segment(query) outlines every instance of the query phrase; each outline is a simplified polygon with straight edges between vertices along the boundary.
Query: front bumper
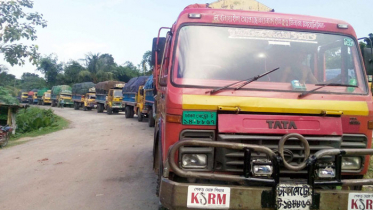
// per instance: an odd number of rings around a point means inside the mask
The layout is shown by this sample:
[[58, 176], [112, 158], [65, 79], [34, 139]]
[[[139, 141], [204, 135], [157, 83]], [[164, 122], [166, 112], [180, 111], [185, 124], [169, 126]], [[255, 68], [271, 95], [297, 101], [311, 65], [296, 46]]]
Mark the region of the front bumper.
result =
[[[241, 210], [263, 210], [262, 203], [266, 203], [266, 200], [261, 198], [266, 192], [271, 191], [271, 188], [261, 187], [230, 186], [223, 186], [226, 187], [230, 187], [230, 209]], [[192, 185], [205, 186], [202, 184], [194, 184], [178, 183], [165, 178], [163, 178], [161, 182], [160, 195], [160, 200], [163, 206], [171, 210], [175, 209], [180, 210], [187, 210], [187, 201], [188, 187]], [[319, 206], [319, 210], [348, 210], [348, 201], [349, 193], [357, 192], [359, 191], [331, 190], [316, 190], [315, 192], [320, 195]], [[268, 210], [271, 209], [277, 209], [275, 208], [263, 208]]]
[[[264, 146], [238, 143], [192, 140], [185, 140], [178, 142], [171, 147], [168, 153], [168, 158], [163, 169], [163, 177], [161, 181], [160, 196], [161, 203], [166, 207], [170, 209], [187, 209], [188, 186], [205, 186], [202, 184], [196, 183], [177, 183], [168, 179], [170, 171], [181, 177], [196, 179], [213, 180], [240, 183], [247, 186], [237, 186], [215, 185], [215, 187], [230, 187], [230, 209], [276, 209], [276, 187], [280, 184], [279, 177], [280, 177], [279, 166], [282, 162], [281, 158], [270, 149]], [[311, 209], [348, 209], [349, 194], [355, 192], [344, 190], [317, 190], [316, 187], [327, 186], [352, 186], [373, 185], [373, 179], [354, 179], [350, 180], [342, 179], [341, 174], [341, 160], [343, 156], [360, 155], [373, 155], [373, 149], [325, 149], [318, 152], [311, 156], [305, 161], [308, 169], [308, 175], [307, 184], [312, 189], [312, 200]], [[245, 153], [244, 162], [244, 176], [216, 173], [190, 171], [186, 171], [180, 168], [175, 160], [178, 149], [185, 146], [204, 147], [218, 147], [239, 150], [251, 150]], [[270, 178], [252, 177], [250, 165], [250, 151], [265, 153], [272, 163], [273, 168], [273, 172]], [[316, 180], [316, 162], [325, 156], [335, 156], [336, 178], [323, 181]], [[258, 187], [247, 187], [251, 183], [256, 183]]]

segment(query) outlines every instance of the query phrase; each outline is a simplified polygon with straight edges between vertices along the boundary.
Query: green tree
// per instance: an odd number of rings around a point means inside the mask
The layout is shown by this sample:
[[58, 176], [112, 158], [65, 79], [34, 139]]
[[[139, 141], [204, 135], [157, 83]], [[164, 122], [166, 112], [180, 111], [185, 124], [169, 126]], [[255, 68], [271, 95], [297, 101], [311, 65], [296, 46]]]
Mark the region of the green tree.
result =
[[84, 71], [80, 71], [78, 75], [78, 81], [81, 82], [89, 82], [93, 81], [91, 75], [91, 73], [87, 70], [82, 70]]
[[12, 91], [5, 87], [1, 86], [0, 87], [0, 103], [7, 104], [19, 104], [19, 102], [16, 98], [12, 96]]
[[21, 85], [22, 89], [32, 90], [33, 89], [40, 89], [46, 86], [46, 84], [45, 80], [38, 75], [33, 73], [31, 73], [25, 72], [27, 73], [23, 73], [23, 74], [21, 77]]
[[65, 79], [68, 84], [72, 84], [76, 83], [81, 82], [80, 77], [79, 79], [80, 72], [84, 71], [85, 69], [79, 62], [75, 61], [71, 60], [73, 61], [69, 61], [64, 67], [64, 73]]
[[152, 52], [150, 51], [146, 51], [143, 56], [142, 60], [140, 64], [142, 70], [142, 74], [145, 75], [150, 75], [152, 71], [153, 66], [151, 64], [151, 56]]
[[33, 8], [33, 1], [29, 0], [8, 0], [4, 1], [0, 1], [0, 53], [3, 54], [6, 61], [13, 66], [14, 65], [23, 65], [25, 61], [27, 57], [32, 64], [36, 64], [39, 57], [38, 49], [38, 45], [28, 45], [18, 42], [25, 39], [33, 41], [37, 40], [36, 31], [36, 27], [39, 26], [43, 27], [43, 28], [47, 26], [47, 22], [43, 19], [43, 15], [36, 12], [24, 12], [23, 9], [27, 9], [28, 10]]
[[85, 58], [86, 66], [87, 70], [91, 73], [92, 82], [96, 83], [102, 81], [110, 80], [114, 78], [114, 74], [111, 72], [115, 69], [116, 63], [115, 65], [114, 58], [109, 54], [104, 54], [100, 55], [99, 53], [95, 54], [91, 53], [88, 53]]
[[43, 57], [39, 60], [37, 69], [45, 75], [45, 79], [47, 83], [48, 87], [52, 88], [51, 87], [58, 84], [57, 74], [58, 76], [58, 74], [63, 72], [63, 67], [62, 63], [59, 63], [56, 55], [52, 54], [51, 55]]
[[115, 78], [120, 81], [128, 82], [131, 78], [135, 77], [140, 76], [140, 72], [139, 70], [132, 62], [128, 61], [122, 66], [120, 66], [116, 67], [114, 71], [113, 70], [114, 76]]

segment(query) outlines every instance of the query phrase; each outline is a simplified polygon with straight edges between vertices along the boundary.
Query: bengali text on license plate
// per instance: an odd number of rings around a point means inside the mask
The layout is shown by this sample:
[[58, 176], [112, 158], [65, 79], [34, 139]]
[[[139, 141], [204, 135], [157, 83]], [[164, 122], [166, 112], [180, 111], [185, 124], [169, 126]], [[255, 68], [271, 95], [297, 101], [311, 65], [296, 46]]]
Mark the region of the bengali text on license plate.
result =
[[188, 208], [211, 209], [228, 209], [230, 205], [230, 188], [228, 187], [203, 186], [202, 186], [188, 186], [187, 205]]
[[182, 124], [191, 125], [216, 125], [216, 121], [217, 117], [216, 112], [202, 111], [184, 111], [183, 113]]
[[312, 190], [310, 186], [305, 184], [279, 184], [276, 191], [277, 195], [276, 199], [277, 201], [277, 208], [280, 210], [286, 209], [297, 210], [309, 210], [312, 204]]

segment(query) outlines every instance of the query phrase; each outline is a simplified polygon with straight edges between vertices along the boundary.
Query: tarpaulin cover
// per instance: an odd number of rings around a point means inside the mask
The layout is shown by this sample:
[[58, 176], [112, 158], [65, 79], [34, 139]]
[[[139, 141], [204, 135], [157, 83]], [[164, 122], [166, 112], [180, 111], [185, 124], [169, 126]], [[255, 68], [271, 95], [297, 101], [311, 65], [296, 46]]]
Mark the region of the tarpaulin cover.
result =
[[53, 86], [52, 89], [52, 95], [59, 95], [61, 92], [69, 94], [70, 93], [71, 95], [71, 90], [72, 90], [70, 86], [66, 85], [61, 85], [59, 86]]
[[73, 85], [72, 90], [72, 94], [77, 94], [84, 95], [89, 92], [89, 89], [96, 86], [95, 85], [93, 82], [85, 82], [83, 83], [78, 83]]
[[131, 79], [124, 87], [122, 90], [123, 93], [128, 92], [138, 92], [139, 86], [140, 86], [144, 85], [147, 80], [150, 77], [148, 76], [139, 76], [141, 77], [136, 77]]
[[109, 90], [109, 89], [114, 88], [116, 84], [125, 84], [124, 82], [120, 81], [105, 81], [103, 82], [98, 83], [95, 85], [96, 93], [99, 94], [107, 94]]
[[143, 89], [153, 89], [153, 75], [151, 75], [146, 82]]
[[35, 93], [33, 91], [29, 91], [28, 94], [30, 96], [31, 96]]
[[44, 88], [38, 91], [37, 92], [37, 96], [43, 96], [44, 93], [48, 91], [48, 89], [46, 88]]

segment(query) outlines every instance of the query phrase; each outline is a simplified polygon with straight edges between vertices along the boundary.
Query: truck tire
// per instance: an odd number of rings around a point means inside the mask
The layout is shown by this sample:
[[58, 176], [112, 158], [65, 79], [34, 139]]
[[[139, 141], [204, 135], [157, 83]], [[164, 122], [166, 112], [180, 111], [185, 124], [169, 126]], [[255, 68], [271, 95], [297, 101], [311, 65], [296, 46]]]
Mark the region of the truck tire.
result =
[[153, 117], [153, 111], [151, 108], [148, 115], [148, 126], [150, 127], [154, 127], [155, 125], [155, 119]]
[[110, 115], [111, 115], [113, 111], [112, 108], [108, 107], [107, 110], [107, 114]]
[[119, 113], [119, 110], [118, 109], [114, 109], [113, 112], [113, 113], [117, 113], [115, 114]]
[[134, 110], [131, 106], [130, 108], [130, 118], [133, 118], [134, 116]]
[[83, 106], [83, 111], [87, 111], [87, 107], [85, 106]]
[[127, 106], [125, 108], [125, 118], [132, 118], [130, 116], [131, 112], [130, 108], [131, 107]]
[[99, 108], [98, 111], [99, 113], [103, 113], [104, 108], [103, 104], [99, 104]]
[[140, 108], [137, 108], [137, 121], [142, 122], [143, 118], [143, 114], [140, 112]]
[[74, 102], [74, 110], [78, 110], [79, 108], [78, 103]]

